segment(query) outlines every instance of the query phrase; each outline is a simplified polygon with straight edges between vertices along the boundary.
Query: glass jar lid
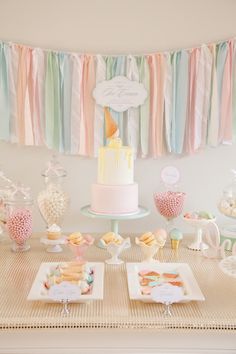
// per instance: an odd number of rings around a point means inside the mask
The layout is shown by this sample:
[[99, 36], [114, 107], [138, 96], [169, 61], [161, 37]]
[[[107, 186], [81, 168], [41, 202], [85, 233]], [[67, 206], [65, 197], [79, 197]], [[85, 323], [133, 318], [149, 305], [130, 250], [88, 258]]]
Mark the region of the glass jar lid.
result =
[[6, 204], [11, 205], [23, 204], [26, 205], [31, 205], [33, 204], [33, 200], [31, 195], [31, 191], [29, 187], [26, 187], [20, 183], [16, 183], [18, 184], [13, 185], [11, 192], [6, 200]]
[[62, 166], [58, 160], [56, 155], [53, 155], [50, 161], [48, 161], [46, 169], [42, 172], [42, 176], [48, 178], [53, 178], [64, 177], [67, 175], [66, 171]]

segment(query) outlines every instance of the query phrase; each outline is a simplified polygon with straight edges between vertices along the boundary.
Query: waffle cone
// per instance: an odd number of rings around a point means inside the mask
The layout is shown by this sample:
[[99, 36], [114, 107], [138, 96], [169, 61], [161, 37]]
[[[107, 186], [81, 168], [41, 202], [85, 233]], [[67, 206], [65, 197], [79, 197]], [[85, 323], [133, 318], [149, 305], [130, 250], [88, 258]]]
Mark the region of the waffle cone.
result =
[[177, 240], [171, 239], [171, 248], [175, 250], [177, 250], [179, 247], [180, 240]]
[[105, 118], [106, 136], [106, 138], [110, 138], [111, 137], [115, 134], [118, 129], [116, 122], [113, 119], [110, 113], [110, 112], [107, 107], [104, 108]]

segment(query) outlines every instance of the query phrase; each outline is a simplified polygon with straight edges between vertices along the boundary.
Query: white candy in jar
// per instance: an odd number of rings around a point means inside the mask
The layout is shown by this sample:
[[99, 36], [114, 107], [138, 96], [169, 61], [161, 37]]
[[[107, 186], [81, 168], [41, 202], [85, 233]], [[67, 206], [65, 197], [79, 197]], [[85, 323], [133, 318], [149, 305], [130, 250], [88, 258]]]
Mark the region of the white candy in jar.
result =
[[41, 192], [38, 197], [38, 201], [39, 209], [43, 217], [47, 223], [48, 224], [60, 224], [60, 222], [66, 211], [69, 203], [69, 198], [67, 194], [60, 188], [54, 185], [50, 185], [47, 189]]

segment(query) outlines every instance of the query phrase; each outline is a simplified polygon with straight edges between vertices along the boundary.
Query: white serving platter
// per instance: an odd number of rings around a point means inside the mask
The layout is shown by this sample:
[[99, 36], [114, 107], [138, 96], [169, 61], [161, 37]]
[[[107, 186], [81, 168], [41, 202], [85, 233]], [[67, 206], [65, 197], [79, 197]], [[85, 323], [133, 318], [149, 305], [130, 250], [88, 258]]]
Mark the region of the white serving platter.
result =
[[191, 269], [187, 263], [146, 263], [127, 263], [126, 266], [128, 283], [129, 295], [131, 300], [137, 300], [145, 302], [155, 302], [150, 295], [145, 295], [141, 293], [141, 287], [139, 283], [139, 277], [138, 273], [143, 270], [155, 271], [159, 273], [164, 273], [176, 271], [182, 279], [184, 285], [185, 293], [181, 302], [198, 301], [204, 301], [205, 299], [191, 270]]
[[[50, 268], [67, 262], [47, 262], [41, 263], [40, 267], [33, 283], [30, 291], [28, 295], [27, 300], [34, 301], [41, 301], [49, 303], [56, 302], [50, 298], [47, 291], [44, 286], [44, 281], [46, 281]], [[86, 263], [94, 270], [94, 278], [92, 290], [91, 294], [83, 294], [76, 300], [70, 301], [73, 303], [84, 303], [89, 302], [95, 300], [99, 300], [103, 299], [103, 291], [104, 269], [104, 263], [98, 262], [90, 262]]]

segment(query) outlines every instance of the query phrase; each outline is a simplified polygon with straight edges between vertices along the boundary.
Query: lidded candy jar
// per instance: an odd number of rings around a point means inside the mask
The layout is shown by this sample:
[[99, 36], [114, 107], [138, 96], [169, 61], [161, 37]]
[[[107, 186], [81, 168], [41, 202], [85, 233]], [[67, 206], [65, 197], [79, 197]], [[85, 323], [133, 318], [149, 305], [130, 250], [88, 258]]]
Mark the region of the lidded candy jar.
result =
[[45, 189], [40, 192], [38, 196], [38, 206], [41, 214], [46, 224], [48, 229], [53, 225], [54, 227], [56, 226], [61, 227], [64, 217], [69, 205], [69, 198], [68, 194], [64, 191], [64, 181], [67, 174], [55, 156], [53, 156], [51, 160], [48, 162], [47, 167], [43, 172], [42, 175], [44, 177], [45, 185]]
[[9, 197], [13, 187], [13, 182], [6, 176], [5, 176], [4, 172], [0, 170], [0, 238], [1, 238], [5, 230], [5, 227], [7, 218], [6, 205], [5, 203], [6, 201]]
[[226, 187], [224, 189], [220, 200], [218, 206], [219, 211], [223, 214], [230, 217], [235, 218], [236, 218], [236, 170], [232, 170], [232, 180], [230, 184]]
[[21, 252], [26, 251], [31, 247], [27, 242], [28, 238], [32, 235], [32, 224], [33, 220], [32, 216], [33, 200], [31, 196], [30, 188], [25, 187], [20, 184], [16, 184], [8, 197], [5, 202], [6, 206], [7, 216], [6, 220], [6, 224], [9, 236], [13, 242], [11, 249], [15, 252]]
[[160, 215], [161, 215], [166, 219], [167, 225], [168, 230], [172, 228], [173, 220], [179, 216], [182, 213], [186, 194], [184, 192], [180, 191], [178, 181], [179, 183], [180, 175], [178, 169], [173, 166], [166, 166], [161, 172], [161, 178], [160, 191], [154, 193], [154, 200], [156, 208]]

